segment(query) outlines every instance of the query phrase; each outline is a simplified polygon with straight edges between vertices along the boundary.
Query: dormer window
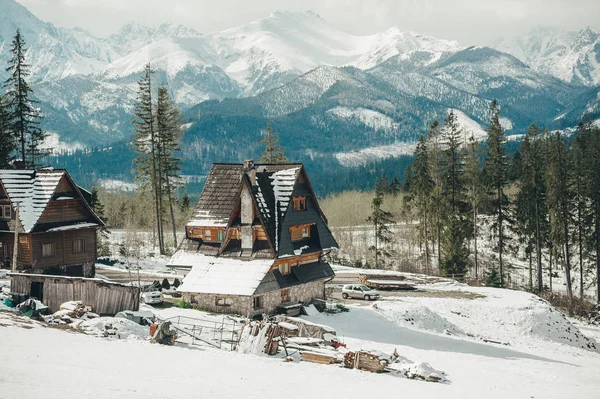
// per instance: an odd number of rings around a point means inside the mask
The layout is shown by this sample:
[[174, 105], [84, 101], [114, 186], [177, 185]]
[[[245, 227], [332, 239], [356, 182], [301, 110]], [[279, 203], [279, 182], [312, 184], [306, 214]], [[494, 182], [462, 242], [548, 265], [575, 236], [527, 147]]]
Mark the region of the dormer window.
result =
[[292, 241], [297, 241], [305, 239], [310, 238], [310, 226], [311, 225], [308, 224], [304, 225], [300, 225], [292, 226], [290, 229], [290, 234]]
[[294, 205], [294, 210], [297, 211], [302, 211], [306, 210], [306, 197], [303, 196], [293, 197]]

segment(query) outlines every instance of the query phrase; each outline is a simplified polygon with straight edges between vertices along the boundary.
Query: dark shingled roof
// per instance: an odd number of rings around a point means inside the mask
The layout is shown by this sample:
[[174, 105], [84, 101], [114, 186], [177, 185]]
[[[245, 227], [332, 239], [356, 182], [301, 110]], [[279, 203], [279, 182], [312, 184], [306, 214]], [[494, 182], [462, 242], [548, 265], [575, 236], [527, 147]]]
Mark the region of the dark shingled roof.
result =
[[[244, 179], [251, 186], [253, 197], [270, 242], [273, 246], [278, 257], [284, 255], [295, 255], [313, 252], [318, 250], [335, 248], [339, 247], [328, 227], [311, 189], [302, 164], [255, 164], [253, 169], [254, 177], [254, 185], [251, 173], [244, 173], [244, 164], [214, 164], [207, 178], [206, 184], [195, 208], [194, 212], [187, 225], [192, 226], [205, 226], [226, 227], [239, 200], [241, 190]], [[301, 247], [292, 242], [289, 231], [290, 227], [298, 224], [312, 224], [310, 247], [302, 249], [306, 243], [302, 243]], [[307, 210], [299, 212], [294, 211], [291, 202], [291, 196], [307, 196]], [[256, 248], [255, 256], [270, 256], [268, 248]], [[306, 183], [298, 184], [300, 173], [304, 173]]]
[[226, 227], [234, 207], [239, 197], [239, 193], [241, 188], [242, 169], [242, 165], [236, 164], [214, 164], [212, 167], [201, 195], [196, 206], [193, 214], [188, 222], [188, 226], [213, 226]]
[[276, 269], [271, 272], [275, 278], [278, 284], [281, 289], [301, 284], [304, 284], [318, 280], [330, 278], [334, 276], [334, 272], [328, 263], [324, 262], [315, 262], [297, 266], [291, 268], [291, 273], [283, 275]]

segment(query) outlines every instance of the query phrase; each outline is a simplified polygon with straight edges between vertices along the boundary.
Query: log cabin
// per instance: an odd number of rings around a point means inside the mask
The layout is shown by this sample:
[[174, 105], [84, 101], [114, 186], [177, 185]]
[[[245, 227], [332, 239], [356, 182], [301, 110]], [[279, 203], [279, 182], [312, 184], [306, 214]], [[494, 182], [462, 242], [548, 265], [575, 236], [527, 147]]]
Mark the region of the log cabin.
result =
[[89, 204], [89, 193], [76, 185], [65, 170], [47, 168], [40, 170], [0, 170], [0, 260], [6, 267], [11, 267], [15, 245], [15, 231], [17, 236], [17, 261], [14, 269], [19, 272], [86, 277], [94, 277], [97, 252], [96, 232], [104, 224], [94, 213]]
[[170, 267], [189, 271], [178, 290], [186, 301], [194, 306], [216, 312], [241, 314], [248, 317], [273, 312], [278, 308], [309, 302], [316, 298], [325, 298], [325, 282], [334, 277], [334, 272], [323, 256], [328, 252], [339, 247], [328, 226], [327, 219], [319, 205], [303, 164], [255, 164], [250, 160], [240, 164], [213, 164], [193, 214], [185, 226], [185, 237], [169, 262]]

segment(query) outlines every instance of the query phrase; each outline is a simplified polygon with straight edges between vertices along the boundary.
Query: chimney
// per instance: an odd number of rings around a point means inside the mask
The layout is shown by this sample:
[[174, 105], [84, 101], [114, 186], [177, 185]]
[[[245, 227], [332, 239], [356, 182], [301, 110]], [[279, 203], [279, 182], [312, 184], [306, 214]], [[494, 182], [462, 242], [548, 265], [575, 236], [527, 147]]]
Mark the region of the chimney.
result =
[[256, 169], [253, 160], [245, 160], [243, 163], [243, 170], [247, 175], [248, 176], [252, 186], [256, 186]]

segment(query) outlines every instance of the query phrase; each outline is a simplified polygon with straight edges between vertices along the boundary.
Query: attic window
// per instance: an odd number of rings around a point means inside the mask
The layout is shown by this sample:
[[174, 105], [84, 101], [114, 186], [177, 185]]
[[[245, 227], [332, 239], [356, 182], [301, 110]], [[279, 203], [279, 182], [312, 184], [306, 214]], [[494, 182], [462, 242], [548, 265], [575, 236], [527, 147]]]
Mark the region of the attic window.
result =
[[293, 198], [294, 206], [294, 210], [297, 211], [305, 211], [306, 209], [306, 197], [302, 196], [300, 197], [295, 197]]
[[54, 243], [44, 243], [42, 246], [42, 257], [51, 257], [55, 255]]
[[11, 206], [9, 205], [3, 205], [5, 206], [0, 206], [0, 217], [7, 219], [10, 219], [11, 217]]
[[310, 238], [310, 225], [306, 224], [304, 225], [300, 225], [294, 226], [290, 228], [290, 234], [292, 241], [298, 241], [303, 239]]

